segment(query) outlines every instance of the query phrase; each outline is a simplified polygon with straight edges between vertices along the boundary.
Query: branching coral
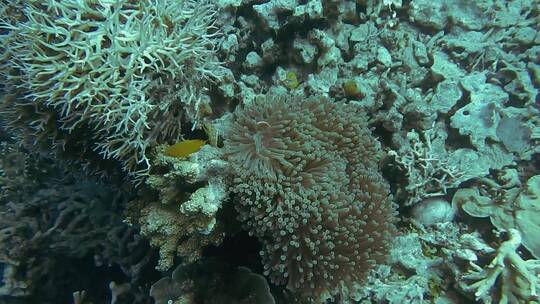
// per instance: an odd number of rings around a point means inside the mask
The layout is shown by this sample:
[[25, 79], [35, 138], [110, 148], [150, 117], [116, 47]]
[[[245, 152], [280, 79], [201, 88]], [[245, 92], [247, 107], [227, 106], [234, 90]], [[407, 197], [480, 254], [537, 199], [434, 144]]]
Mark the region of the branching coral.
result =
[[[140, 170], [148, 171], [149, 163], [146, 149], [161, 141], [181, 138], [180, 124], [187, 119], [196, 122], [203, 93], [208, 82], [221, 76], [223, 69], [215, 56], [214, 48], [217, 43], [216, 30], [213, 26], [214, 6], [207, 0], [113, 1], [32, 1], [25, 3], [22, 16], [18, 14], [2, 16], [2, 26], [6, 31], [0, 37], [2, 56], [0, 56], [1, 75], [12, 88], [23, 89], [22, 94], [35, 105], [54, 109], [59, 115], [60, 128], [69, 132], [75, 132], [80, 128], [86, 126], [93, 130], [94, 147], [105, 159], [112, 158], [121, 161], [130, 173]], [[11, 7], [3, 2], [1, 8], [7, 10]]]
[[464, 289], [473, 292], [477, 300], [481, 300], [485, 303], [491, 303], [493, 300], [494, 288], [497, 284], [500, 287], [498, 303], [502, 304], [513, 303], [537, 303], [540, 299], [538, 295], [538, 290], [540, 290], [540, 261], [535, 259], [529, 260], [524, 260], [517, 252], [522, 240], [519, 231], [514, 229], [509, 229], [509, 239], [501, 244], [497, 250], [497, 254], [490, 264], [483, 268], [471, 262], [472, 269], [462, 277], [467, 282], [461, 282]]
[[228, 175], [227, 164], [221, 159], [222, 155], [219, 149], [207, 145], [196, 153], [192, 154], [189, 160], [185, 160], [163, 155], [163, 146], [158, 147], [159, 152], [152, 163], [153, 169], [146, 181], [147, 189], [141, 189], [141, 196], [129, 206], [130, 211], [128, 221], [141, 227], [141, 233], [149, 239], [152, 246], [159, 248], [160, 258], [157, 268], [161, 270], [167, 270], [174, 266], [174, 260], [177, 255], [183, 258], [182, 263], [191, 263], [200, 258], [202, 249], [207, 245], [220, 243], [223, 237], [223, 233], [216, 219], [216, 214], [227, 197], [229, 184], [226, 179]]
[[421, 140], [419, 134], [413, 130], [406, 135], [410, 143], [410, 147], [402, 147], [399, 152], [394, 151], [390, 151], [389, 155], [394, 157], [398, 165], [404, 170], [407, 177], [407, 184], [404, 188], [407, 198], [405, 205], [411, 205], [417, 203], [425, 198], [445, 195], [448, 188], [456, 187], [464, 179], [464, 173], [450, 163], [447, 159], [439, 156], [433, 150], [431, 143], [433, 132], [427, 130], [424, 134], [424, 140]]
[[4, 275], [0, 288], [0, 296], [20, 297], [23, 302], [53, 303], [68, 301], [74, 288], [87, 288], [95, 291], [99, 274], [80, 273], [80, 269], [90, 266], [119, 267], [124, 273], [130, 283], [139, 284], [143, 273], [152, 262], [152, 250], [144, 240], [136, 234], [136, 230], [124, 224], [120, 215], [127, 200], [127, 194], [119, 188], [84, 178], [76, 174], [66, 173], [68, 168], [40, 160], [33, 155], [28, 155], [13, 148], [3, 156], [4, 179], [0, 179], [0, 187], [2, 191], [0, 198], [0, 248], [0, 261], [4, 270]]
[[236, 207], [247, 230], [261, 241], [264, 247], [261, 253], [265, 272], [275, 284], [287, 284], [287, 288], [306, 298], [317, 302], [333, 296], [348, 297], [348, 289], [363, 280], [368, 269], [385, 258], [390, 241], [394, 233], [394, 208], [387, 184], [379, 172], [377, 166], [381, 153], [379, 144], [371, 134], [367, 125], [368, 118], [353, 106], [334, 102], [324, 97], [310, 97], [306, 99], [298, 96], [278, 95], [269, 95], [239, 109], [235, 113], [236, 118], [226, 136], [225, 153], [236, 174], [232, 189], [237, 195]]

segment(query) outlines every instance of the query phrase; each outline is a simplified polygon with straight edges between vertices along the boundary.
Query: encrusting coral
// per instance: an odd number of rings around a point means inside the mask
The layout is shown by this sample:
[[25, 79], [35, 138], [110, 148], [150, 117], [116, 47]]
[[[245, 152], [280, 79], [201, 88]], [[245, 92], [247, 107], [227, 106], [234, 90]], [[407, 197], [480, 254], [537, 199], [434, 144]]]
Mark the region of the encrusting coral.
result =
[[308, 300], [318, 302], [334, 297], [346, 298], [355, 286], [363, 281], [368, 270], [385, 259], [391, 239], [395, 233], [395, 206], [391, 200], [388, 185], [377, 169], [381, 153], [379, 144], [367, 126], [368, 118], [354, 106], [341, 103], [335, 103], [325, 97], [308, 97], [281, 95], [267, 95], [235, 111], [235, 118], [225, 139], [225, 155], [232, 166], [235, 176], [232, 189], [238, 199], [235, 204], [245, 228], [262, 242], [263, 248], [261, 252], [265, 273], [276, 284], [287, 284], [287, 288]]
[[[188, 0], [138, 1], [128, 0], [80, 1], [76, 0], [58, 1], [49, 0], [12, 4], [5, 1], [0, 1], [0, 10], [5, 12], [14, 10], [18, 13], [0, 16], [0, 25], [3, 30], [0, 36], [0, 77], [7, 82], [7, 92], [25, 97], [19, 103], [32, 104], [36, 112], [43, 108], [56, 111], [58, 128], [69, 133], [85, 130], [93, 140], [92, 148], [104, 158], [119, 160], [127, 171], [137, 176], [149, 170], [148, 148], [167, 141], [181, 139], [181, 123], [188, 121], [197, 123], [199, 111], [208, 82], [221, 78], [223, 69], [214, 52], [219, 39], [214, 24], [215, 8], [209, 0]], [[37, 133], [44, 131], [36, 128]]]

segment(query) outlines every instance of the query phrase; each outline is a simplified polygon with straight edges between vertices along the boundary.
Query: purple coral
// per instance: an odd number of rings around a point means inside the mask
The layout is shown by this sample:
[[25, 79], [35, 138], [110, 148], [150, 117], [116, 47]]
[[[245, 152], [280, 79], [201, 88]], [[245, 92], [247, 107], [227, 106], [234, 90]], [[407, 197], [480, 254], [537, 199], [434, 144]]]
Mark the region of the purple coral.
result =
[[361, 282], [370, 268], [385, 258], [391, 238], [395, 233], [395, 207], [391, 200], [388, 185], [379, 172], [377, 166], [381, 154], [380, 145], [372, 135], [367, 125], [367, 117], [353, 106], [342, 103], [335, 103], [324, 97], [311, 97], [306, 99], [284, 95], [277, 95], [259, 99], [235, 112], [235, 121], [232, 125], [225, 141], [225, 153], [236, 174], [233, 184], [237, 199], [236, 208], [246, 229], [260, 240], [264, 247], [261, 253], [265, 272], [275, 284], [287, 284], [287, 288], [308, 299], [319, 301], [335, 296], [346, 297], [352, 287]]

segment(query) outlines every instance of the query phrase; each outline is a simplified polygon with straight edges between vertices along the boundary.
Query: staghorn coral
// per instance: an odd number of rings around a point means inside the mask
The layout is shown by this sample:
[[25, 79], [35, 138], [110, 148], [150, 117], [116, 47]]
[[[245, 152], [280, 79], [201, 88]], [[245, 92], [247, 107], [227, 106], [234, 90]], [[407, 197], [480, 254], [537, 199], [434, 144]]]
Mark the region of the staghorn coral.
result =
[[[62, 131], [80, 133], [81, 127], [94, 142], [92, 148], [104, 158], [119, 160], [127, 171], [138, 176], [149, 169], [147, 149], [157, 143], [181, 138], [181, 122], [190, 121], [197, 123], [199, 110], [209, 81], [220, 78], [223, 70], [214, 50], [219, 38], [213, 24], [215, 10], [211, 2], [205, 0], [119, 1], [59, 1], [50, 0], [13, 5], [1, 0], [0, 8], [3, 12], [18, 9], [23, 13], [1, 16], [0, 25], [5, 30], [0, 37], [0, 77], [7, 82], [8, 92], [25, 96], [21, 103], [34, 105], [36, 111], [43, 107], [56, 112], [58, 126]], [[43, 130], [36, 128], [38, 134]]]
[[353, 106], [334, 102], [325, 97], [310, 97], [304, 100], [301, 96], [269, 95], [239, 109], [235, 113], [235, 118], [225, 139], [225, 154], [236, 175], [233, 182], [232, 190], [236, 195], [239, 217], [248, 231], [262, 242], [263, 248], [261, 252], [265, 272], [275, 284], [287, 284], [287, 288], [304, 298], [318, 302], [333, 296], [347, 297], [349, 290], [364, 279], [367, 271], [385, 258], [390, 241], [395, 232], [395, 214], [388, 187], [377, 168], [381, 153], [379, 143], [371, 134], [367, 124], [368, 118]]

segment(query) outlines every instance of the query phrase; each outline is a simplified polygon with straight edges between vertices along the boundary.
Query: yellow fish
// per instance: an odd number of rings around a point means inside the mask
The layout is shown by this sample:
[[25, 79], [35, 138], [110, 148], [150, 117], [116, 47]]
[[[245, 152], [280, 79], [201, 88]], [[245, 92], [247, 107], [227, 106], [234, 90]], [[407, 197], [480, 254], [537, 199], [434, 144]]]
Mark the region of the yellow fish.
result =
[[190, 140], [186, 140], [179, 142], [167, 147], [163, 153], [167, 156], [181, 158], [185, 158], [189, 157], [192, 153], [196, 152], [201, 149], [202, 146], [206, 144], [206, 140], [195, 139]]

